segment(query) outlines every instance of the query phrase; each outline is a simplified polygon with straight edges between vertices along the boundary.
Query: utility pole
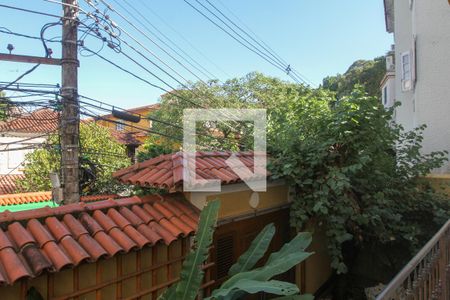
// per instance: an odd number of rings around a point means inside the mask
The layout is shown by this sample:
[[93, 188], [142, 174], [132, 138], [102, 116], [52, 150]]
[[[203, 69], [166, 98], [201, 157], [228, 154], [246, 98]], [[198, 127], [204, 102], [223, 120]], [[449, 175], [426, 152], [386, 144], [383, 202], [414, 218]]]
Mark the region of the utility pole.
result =
[[[77, 43], [78, 37], [77, 31], [78, 27], [78, 0], [62, 0], [64, 16], [62, 19], [63, 24], [62, 29], [62, 59], [57, 59], [49, 57], [44, 57], [17, 55], [10, 53], [15, 48], [11, 45], [9, 54], [0, 53], [0, 61], [5, 61], [51, 65], [61, 65], [62, 72], [61, 87], [62, 108], [59, 132], [60, 136], [62, 154], [61, 163], [62, 183], [63, 187], [62, 196], [65, 204], [79, 202], [80, 198], [79, 185], [79, 127], [80, 119], [78, 95], [78, 68], [79, 64]], [[55, 175], [52, 175], [52, 182], [60, 182], [55, 179]]]
[[77, 31], [78, 24], [77, 18], [77, 0], [63, 0], [63, 8], [64, 14], [62, 30], [62, 57], [61, 61], [62, 77], [61, 87], [62, 105], [61, 119], [59, 128], [61, 147], [61, 166], [63, 189], [63, 199], [65, 204], [79, 202], [80, 198], [79, 185], [79, 129], [80, 117], [78, 97], [78, 55], [77, 42], [78, 38]]

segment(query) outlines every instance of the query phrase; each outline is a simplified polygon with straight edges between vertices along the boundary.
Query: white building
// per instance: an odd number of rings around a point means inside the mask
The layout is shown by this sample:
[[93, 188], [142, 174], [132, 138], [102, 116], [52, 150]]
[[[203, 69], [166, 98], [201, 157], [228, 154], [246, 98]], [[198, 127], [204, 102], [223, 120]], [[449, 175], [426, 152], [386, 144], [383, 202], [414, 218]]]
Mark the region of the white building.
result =
[[37, 145], [42, 144], [46, 139], [49, 133], [57, 131], [58, 125], [58, 113], [49, 109], [40, 109], [28, 114], [23, 114], [9, 121], [0, 124], [0, 175], [5, 175], [22, 174], [22, 164], [25, 159], [25, 155], [35, 149]]
[[[395, 121], [403, 126], [407, 131], [423, 124], [427, 125], [424, 135], [423, 148], [425, 153], [442, 150], [450, 151], [450, 11], [449, 0], [384, 0], [387, 32], [394, 34], [394, 45], [392, 51], [387, 54], [387, 74], [381, 85], [384, 106], [392, 106], [396, 100], [402, 105], [395, 110]], [[450, 173], [450, 164], [435, 172], [440, 173]]]

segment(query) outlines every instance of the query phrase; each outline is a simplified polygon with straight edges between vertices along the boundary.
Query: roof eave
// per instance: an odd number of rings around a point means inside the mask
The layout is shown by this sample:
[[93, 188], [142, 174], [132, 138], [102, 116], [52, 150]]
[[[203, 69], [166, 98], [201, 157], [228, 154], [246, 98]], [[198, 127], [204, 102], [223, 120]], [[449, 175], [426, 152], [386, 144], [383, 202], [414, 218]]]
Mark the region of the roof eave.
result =
[[394, 31], [394, 1], [392, 0], [383, 0], [384, 4], [385, 20], [386, 31], [389, 33], [393, 33]]

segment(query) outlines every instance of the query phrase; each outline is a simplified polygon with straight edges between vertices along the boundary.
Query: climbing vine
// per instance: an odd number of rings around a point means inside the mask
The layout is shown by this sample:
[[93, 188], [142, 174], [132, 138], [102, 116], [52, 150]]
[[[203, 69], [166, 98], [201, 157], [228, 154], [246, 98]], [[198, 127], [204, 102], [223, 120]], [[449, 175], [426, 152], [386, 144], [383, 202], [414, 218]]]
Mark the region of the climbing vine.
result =
[[368, 245], [404, 243], [412, 251], [443, 222], [448, 212], [448, 203], [428, 187], [420, 182], [419, 177], [442, 165], [446, 159], [446, 152], [421, 153], [422, 136], [425, 126], [421, 126], [411, 132], [405, 132], [402, 127], [391, 121], [394, 109], [385, 110], [376, 98], [366, 96], [362, 91], [356, 90], [350, 95], [336, 102], [332, 102], [323, 97], [312, 99], [299, 98], [287, 109], [294, 109], [299, 113], [289, 114], [287, 119], [283, 108], [271, 113], [271, 122], [279, 124], [275, 131], [270, 134], [271, 142], [271, 152], [274, 158], [272, 169], [273, 176], [287, 179], [295, 190], [291, 213], [291, 224], [300, 229], [309, 222], [314, 222], [323, 228], [328, 238], [328, 249], [332, 259], [332, 267], [339, 273], [346, 273], [351, 263], [346, 257], [348, 246], [354, 251]]

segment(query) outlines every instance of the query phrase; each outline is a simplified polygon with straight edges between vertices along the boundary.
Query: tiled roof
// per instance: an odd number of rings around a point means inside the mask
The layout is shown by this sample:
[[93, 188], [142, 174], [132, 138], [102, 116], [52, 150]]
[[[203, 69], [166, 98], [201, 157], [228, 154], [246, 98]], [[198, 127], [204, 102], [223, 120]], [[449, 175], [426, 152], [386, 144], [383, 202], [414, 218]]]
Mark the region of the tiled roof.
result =
[[29, 133], [48, 133], [56, 131], [58, 128], [58, 113], [51, 109], [44, 108], [36, 110], [29, 114], [22, 115], [10, 121], [4, 123], [0, 125], [0, 132], [6, 132]]
[[79, 203], [62, 206], [55, 208], [43, 208], [12, 213], [8, 212], [0, 213], [0, 285], [10, 285], [22, 278], [33, 278], [44, 272], [58, 272], [62, 269], [73, 267], [85, 262], [94, 262], [103, 257], [111, 257], [121, 253], [125, 253], [161, 242], [168, 245], [179, 237], [191, 235], [197, 228], [198, 211], [184, 199], [180, 199], [181, 195], [164, 196], [150, 196], [101, 201], [89, 204]]
[[[125, 109], [125, 111], [131, 113], [135, 113], [139, 111], [140, 110], [144, 110], [148, 109], [155, 110], [160, 108], [160, 103], [154, 103], [156, 104], [152, 104], [138, 107]], [[107, 114], [105, 115], [101, 115], [102, 118], [114, 116], [111, 114]]]
[[[179, 152], [174, 154], [162, 155], [134, 165], [118, 171], [113, 174], [115, 178], [124, 183], [142, 186], [147, 186], [166, 189], [170, 191], [180, 190], [183, 183], [183, 153]], [[254, 156], [253, 152], [242, 152], [238, 153], [224, 152], [196, 152], [196, 169], [197, 179], [216, 179], [220, 180], [222, 184], [230, 184], [243, 181], [228, 165], [225, 161], [233, 154], [248, 168], [253, 172], [255, 168], [254, 163]], [[266, 172], [259, 172], [259, 174], [266, 174]]]
[[[13, 205], [33, 203], [43, 202], [47, 202], [52, 200], [52, 195], [50, 191], [43, 191], [45, 192], [40, 192], [20, 193], [0, 195], [0, 206], [4, 206]], [[96, 195], [82, 196], [80, 201], [86, 202], [90, 202], [118, 198], [118, 195], [113, 194], [109, 195]]]
[[15, 193], [17, 190], [16, 181], [24, 178], [24, 175], [20, 174], [12, 174], [8, 175], [0, 175], [0, 195], [7, 194]]
[[122, 132], [112, 129], [110, 131], [113, 138], [115, 138], [118, 143], [125, 145], [135, 145], [137, 146], [142, 144], [143, 143], [136, 138], [144, 133], [136, 132]]

